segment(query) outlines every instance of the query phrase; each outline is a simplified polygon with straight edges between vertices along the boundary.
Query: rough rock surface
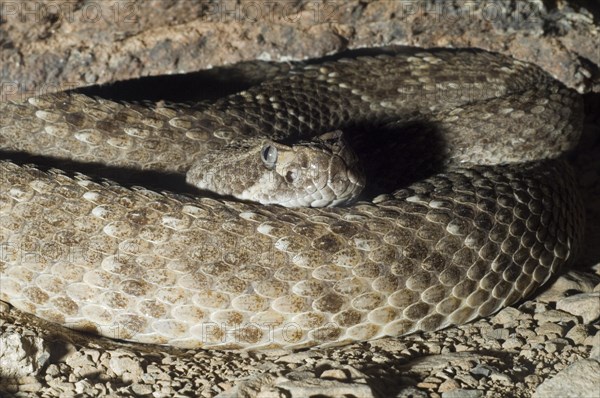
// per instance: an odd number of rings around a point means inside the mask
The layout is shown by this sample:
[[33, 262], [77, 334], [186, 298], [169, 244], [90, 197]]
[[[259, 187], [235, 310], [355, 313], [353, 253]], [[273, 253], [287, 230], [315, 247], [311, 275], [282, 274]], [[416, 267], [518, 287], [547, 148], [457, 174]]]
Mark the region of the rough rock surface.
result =
[[[369, 397], [547, 397], [564, 392], [579, 397], [598, 398], [600, 348], [599, 319], [600, 269], [600, 97], [600, 7], [589, 1], [419, 1], [358, 1], [320, 3], [311, 1], [274, 2], [186, 1], [136, 1], [78, 2], [35, 1], [26, 6], [19, 2], [2, 2], [0, 29], [1, 99], [145, 76], [190, 72], [252, 59], [287, 61], [320, 57], [353, 48], [392, 45], [475, 47], [502, 52], [536, 63], [585, 95], [587, 116], [583, 140], [573, 159], [587, 203], [587, 237], [579, 269], [562, 276], [536, 299], [505, 309], [491, 318], [439, 332], [384, 339], [346, 346], [295, 352], [188, 351], [124, 343], [91, 337], [52, 325], [0, 303], [0, 395], [25, 397], [86, 396], [137, 396], [302, 397], [311, 395]], [[246, 85], [254, 81], [254, 64], [247, 64], [240, 74], [229, 69], [222, 78], [218, 69], [208, 77], [217, 81], [214, 96], [222, 95], [223, 80], [239, 76]], [[286, 66], [260, 64], [256, 72], [264, 78]]]
[[600, 373], [600, 363], [592, 359], [585, 359], [574, 362], [551, 379], [545, 381], [538, 387], [533, 395], [533, 398], [550, 398], [558, 396], [566, 398], [575, 398], [584, 396], [588, 393], [593, 396], [594, 392], [600, 391], [600, 379], [598, 376]]
[[534, 0], [523, 2], [513, 0], [473, 1], [462, 0], [330, 1], [296, 0], [292, 1], [214, 0], [198, 2], [153, 0], [73, 1], [38, 0], [30, 2], [2, 2], [0, 33], [3, 96], [59, 90], [151, 75], [183, 73], [254, 59], [282, 61], [316, 58], [354, 48], [399, 45], [426, 47], [475, 47], [513, 55], [521, 59], [546, 66], [549, 71], [571, 86], [600, 92], [598, 81], [600, 58], [596, 21], [600, 15], [600, 6], [594, 1], [552, 1]]

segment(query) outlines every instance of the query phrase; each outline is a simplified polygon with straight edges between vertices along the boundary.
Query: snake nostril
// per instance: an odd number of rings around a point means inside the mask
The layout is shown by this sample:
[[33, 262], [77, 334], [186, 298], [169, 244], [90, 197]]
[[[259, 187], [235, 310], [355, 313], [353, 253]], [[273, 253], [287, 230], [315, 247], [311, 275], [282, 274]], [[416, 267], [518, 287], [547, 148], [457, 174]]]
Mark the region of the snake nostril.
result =
[[286, 182], [291, 183], [295, 181], [298, 177], [298, 171], [295, 169], [288, 171], [285, 176], [285, 178]]

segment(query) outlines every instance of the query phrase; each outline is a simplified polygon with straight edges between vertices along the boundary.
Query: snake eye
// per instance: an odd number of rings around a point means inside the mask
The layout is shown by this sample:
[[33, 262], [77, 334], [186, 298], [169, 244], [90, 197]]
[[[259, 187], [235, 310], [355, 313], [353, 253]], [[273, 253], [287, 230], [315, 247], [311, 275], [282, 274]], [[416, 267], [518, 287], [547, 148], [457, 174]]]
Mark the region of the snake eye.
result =
[[261, 149], [261, 159], [267, 168], [270, 169], [274, 168], [275, 165], [277, 161], [277, 157], [278, 155], [276, 147], [268, 144]]

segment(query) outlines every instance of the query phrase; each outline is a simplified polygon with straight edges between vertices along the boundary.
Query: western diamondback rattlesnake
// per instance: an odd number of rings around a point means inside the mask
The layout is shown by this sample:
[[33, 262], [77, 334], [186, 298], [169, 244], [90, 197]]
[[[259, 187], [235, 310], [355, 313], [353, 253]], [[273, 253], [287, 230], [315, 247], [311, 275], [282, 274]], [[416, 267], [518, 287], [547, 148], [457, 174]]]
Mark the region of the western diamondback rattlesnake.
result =
[[[261, 143], [253, 159], [259, 159], [264, 139], [280, 142], [309, 138], [341, 128], [365, 164], [368, 178], [390, 171], [367, 187], [366, 199], [409, 181], [408, 186], [344, 208], [288, 208], [204, 197], [199, 198], [128, 187], [6, 161], [0, 163], [1, 242], [0, 297], [19, 309], [70, 327], [133, 341], [189, 347], [301, 347], [437, 329], [487, 315], [526, 296], [572, 259], [582, 236], [583, 209], [567, 165], [556, 157], [575, 146], [581, 130], [582, 106], [579, 96], [534, 66], [499, 55], [477, 50], [419, 52], [345, 60], [306, 67], [213, 103], [208, 109], [118, 103], [74, 93], [54, 94], [0, 105], [0, 138], [4, 149], [83, 162], [108, 163], [117, 167], [183, 173], [216, 150], [240, 140]], [[235, 185], [248, 175], [237, 169], [225, 179]], [[404, 168], [417, 170], [407, 177]]]

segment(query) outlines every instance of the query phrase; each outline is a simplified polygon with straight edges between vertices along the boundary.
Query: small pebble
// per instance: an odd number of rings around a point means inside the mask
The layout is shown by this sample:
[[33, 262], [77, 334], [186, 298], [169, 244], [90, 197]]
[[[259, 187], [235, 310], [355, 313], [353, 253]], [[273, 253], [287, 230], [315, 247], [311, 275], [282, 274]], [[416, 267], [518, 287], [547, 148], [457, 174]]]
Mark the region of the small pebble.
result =
[[438, 391], [442, 393], [445, 392], [451, 391], [460, 388], [460, 384], [458, 382], [453, 379], [447, 379], [439, 385]]
[[442, 398], [480, 398], [484, 396], [484, 391], [480, 390], [473, 390], [459, 389], [458, 389], [442, 393]]
[[513, 350], [521, 348], [525, 342], [526, 341], [522, 338], [518, 337], [510, 337], [502, 344], [502, 348], [508, 350]]

